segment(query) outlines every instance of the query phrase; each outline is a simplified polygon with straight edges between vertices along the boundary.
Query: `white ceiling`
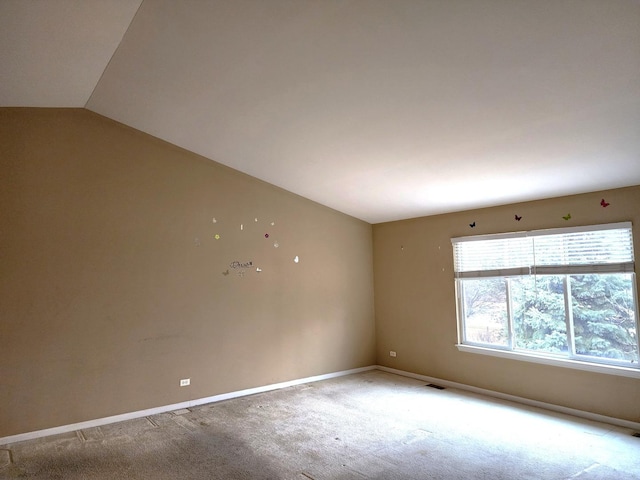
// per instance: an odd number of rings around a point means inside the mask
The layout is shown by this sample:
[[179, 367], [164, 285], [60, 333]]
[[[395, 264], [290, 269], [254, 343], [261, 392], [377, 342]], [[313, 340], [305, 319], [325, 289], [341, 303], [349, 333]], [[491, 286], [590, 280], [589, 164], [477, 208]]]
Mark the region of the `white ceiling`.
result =
[[0, 106], [49, 107], [84, 107], [121, 40], [142, 0], [0, 0]]
[[1, 0], [0, 5], [0, 106], [82, 106], [313, 200], [372, 223], [640, 184], [640, 1], [634, 0], [145, 0]]

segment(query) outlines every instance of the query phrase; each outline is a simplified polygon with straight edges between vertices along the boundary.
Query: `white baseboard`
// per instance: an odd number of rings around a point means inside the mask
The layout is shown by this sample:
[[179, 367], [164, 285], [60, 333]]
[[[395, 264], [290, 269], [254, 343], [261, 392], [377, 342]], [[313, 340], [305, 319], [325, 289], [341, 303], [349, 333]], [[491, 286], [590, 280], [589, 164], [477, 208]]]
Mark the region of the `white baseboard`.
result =
[[275, 390], [306, 383], [310, 383], [329, 379], [376, 369], [376, 366], [363, 367], [309, 377], [273, 384], [191, 400], [173, 404], [112, 416], [66, 425], [4, 437], [0, 437], [0, 445], [4, 445], [38, 438], [90, 428], [167, 412], [204, 404], [216, 402]]
[[376, 368], [380, 370], [399, 375], [404, 376], [447, 387], [475, 393], [491, 397], [552, 411], [570, 415], [577, 417], [640, 431], [640, 423], [566, 407], [499, 392], [494, 391], [436, 378], [413, 373], [378, 365]]
[[0, 445], [4, 445], [58, 434], [65, 433], [143, 417], [191, 407], [280, 389], [301, 384], [315, 382], [343, 376], [377, 369], [383, 371], [440, 385], [526, 405], [566, 414], [578, 417], [640, 431], [640, 423], [616, 418], [547, 403], [445, 380], [378, 365], [352, 369], [309, 377], [232, 392], [187, 401], [113, 416], [9, 436], [0, 438]]

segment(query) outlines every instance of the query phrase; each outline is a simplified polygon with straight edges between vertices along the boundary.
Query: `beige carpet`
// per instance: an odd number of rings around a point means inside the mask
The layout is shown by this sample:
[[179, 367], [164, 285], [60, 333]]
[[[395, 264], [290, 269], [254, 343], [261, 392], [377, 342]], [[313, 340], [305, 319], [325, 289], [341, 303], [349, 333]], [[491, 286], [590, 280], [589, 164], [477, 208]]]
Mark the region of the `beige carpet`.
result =
[[448, 479], [623, 480], [640, 479], [640, 441], [631, 430], [540, 410], [450, 389], [439, 390], [425, 386], [424, 382], [379, 371], [368, 372], [149, 417], [0, 447], [0, 479], [7, 479], [215, 479]]

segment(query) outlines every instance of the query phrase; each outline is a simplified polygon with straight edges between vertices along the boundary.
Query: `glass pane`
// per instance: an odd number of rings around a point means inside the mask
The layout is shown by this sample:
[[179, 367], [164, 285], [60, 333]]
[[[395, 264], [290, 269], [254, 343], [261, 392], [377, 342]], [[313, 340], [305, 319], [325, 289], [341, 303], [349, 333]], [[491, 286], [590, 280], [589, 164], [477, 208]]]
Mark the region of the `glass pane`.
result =
[[591, 356], [633, 362], [638, 362], [638, 354], [637, 331], [633, 290], [633, 274], [593, 274], [589, 275], [571, 275], [571, 295], [576, 353]]
[[465, 340], [469, 342], [504, 346], [508, 346], [508, 327], [505, 279], [494, 279], [466, 280], [462, 281], [465, 319], [464, 323], [465, 333]]
[[564, 275], [538, 275], [537, 276], [517, 277], [510, 280], [515, 340], [514, 348], [559, 354], [568, 352], [566, 325], [564, 291]]

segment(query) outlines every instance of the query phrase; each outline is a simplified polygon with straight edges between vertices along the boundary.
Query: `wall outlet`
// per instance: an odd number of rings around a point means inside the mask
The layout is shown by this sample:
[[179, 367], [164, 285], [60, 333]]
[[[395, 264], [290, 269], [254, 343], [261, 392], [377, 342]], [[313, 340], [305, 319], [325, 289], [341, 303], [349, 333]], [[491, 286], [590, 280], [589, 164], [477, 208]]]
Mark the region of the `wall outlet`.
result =
[[390, 351], [389, 354], [392, 357], [396, 357], [397, 355], [395, 351]]
[[189, 386], [190, 384], [190, 379], [188, 378], [186, 379], [181, 379], [180, 381], [180, 385], [181, 387], [185, 386]]

